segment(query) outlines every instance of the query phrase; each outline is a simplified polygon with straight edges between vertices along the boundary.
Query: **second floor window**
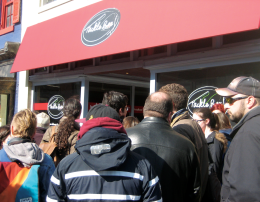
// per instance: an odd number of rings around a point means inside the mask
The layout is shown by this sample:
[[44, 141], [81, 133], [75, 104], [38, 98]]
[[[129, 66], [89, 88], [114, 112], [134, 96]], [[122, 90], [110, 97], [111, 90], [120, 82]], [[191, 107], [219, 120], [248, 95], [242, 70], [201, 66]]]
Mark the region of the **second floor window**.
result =
[[5, 9], [5, 27], [8, 27], [13, 25], [13, 0], [6, 0]]

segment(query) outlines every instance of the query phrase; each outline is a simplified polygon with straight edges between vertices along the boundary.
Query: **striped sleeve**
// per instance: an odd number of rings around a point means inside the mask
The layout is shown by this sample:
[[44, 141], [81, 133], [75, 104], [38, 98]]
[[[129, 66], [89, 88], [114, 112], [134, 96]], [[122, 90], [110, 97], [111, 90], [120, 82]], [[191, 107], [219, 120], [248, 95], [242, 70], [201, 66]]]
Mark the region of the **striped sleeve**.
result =
[[144, 159], [143, 161], [144, 163], [143, 170], [144, 174], [143, 187], [143, 201], [146, 202], [160, 202], [162, 201], [161, 190], [159, 179], [152, 167], [148, 161], [149, 160]]
[[66, 201], [66, 194], [65, 194], [63, 189], [62, 188], [63, 182], [61, 182], [62, 180], [60, 176], [61, 176], [61, 172], [59, 170], [59, 164], [58, 166], [54, 172], [50, 180], [50, 183], [48, 193], [46, 200], [46, 202]]

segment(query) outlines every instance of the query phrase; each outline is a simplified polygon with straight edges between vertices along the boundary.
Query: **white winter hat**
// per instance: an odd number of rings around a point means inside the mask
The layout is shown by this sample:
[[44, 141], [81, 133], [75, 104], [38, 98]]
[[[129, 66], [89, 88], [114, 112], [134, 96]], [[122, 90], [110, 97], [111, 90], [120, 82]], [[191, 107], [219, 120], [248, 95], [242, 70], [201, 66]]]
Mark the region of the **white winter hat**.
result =
[[50, 125], [50, 118], [46, 113], [42, 112], [38, 114], [37, 115], [37, 127], [39, 127], [43, 128], [48, 129]]

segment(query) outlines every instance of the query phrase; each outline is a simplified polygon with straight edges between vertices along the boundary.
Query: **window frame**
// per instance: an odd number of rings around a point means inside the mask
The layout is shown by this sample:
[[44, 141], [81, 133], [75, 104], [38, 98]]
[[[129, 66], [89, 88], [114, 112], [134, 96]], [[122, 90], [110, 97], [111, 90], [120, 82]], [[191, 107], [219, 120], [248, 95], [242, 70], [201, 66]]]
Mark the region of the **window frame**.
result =
[[[6, 2], [4, 6], [5, 7], [4, 11], [5, 10], [4, 14], [3, 18], [4, 16], [4, 25], [5, 23], [4, 27], [7, 28], [11, 26], [13, 26], [13, 21], [14, 7], [14, 0], [10, 0], [9, 2]], [[11, 16], [10, 14], [11, 18], [11, 25], [9, 26], [7, 26], [7, 17], [8, 19], [7, 13], [8, 15], [7, 8], [10, 4], [11, 5], [12, 4]]]
[[[20, 0], [10, 0], [8, 3], [7, 0], [2, 0], [1, 3], [1, 22], [0, 31], [0, 35], [6, 34], [6, 33], [14, 31], [14, 24], [20, 21]], [[12, 3], [11, 25], [7, 27], [7, 6], [11, 5]], [[16, 14], [16, 18], [14, 21], [14, 17]], [[15, 9], [16, 7], [16, 11]]]

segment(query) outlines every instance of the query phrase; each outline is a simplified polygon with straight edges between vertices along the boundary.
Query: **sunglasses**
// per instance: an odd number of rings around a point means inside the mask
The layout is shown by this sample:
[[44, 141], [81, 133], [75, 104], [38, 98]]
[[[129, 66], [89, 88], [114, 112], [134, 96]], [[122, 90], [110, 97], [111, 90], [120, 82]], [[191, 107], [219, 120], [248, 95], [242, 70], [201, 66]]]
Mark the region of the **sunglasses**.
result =
[[249, 97], [236, 97], [238, 98], [225, 97], [224, 102], [225, 100], [225, 103], [231, 104], [238, 100], [244, 99]]

